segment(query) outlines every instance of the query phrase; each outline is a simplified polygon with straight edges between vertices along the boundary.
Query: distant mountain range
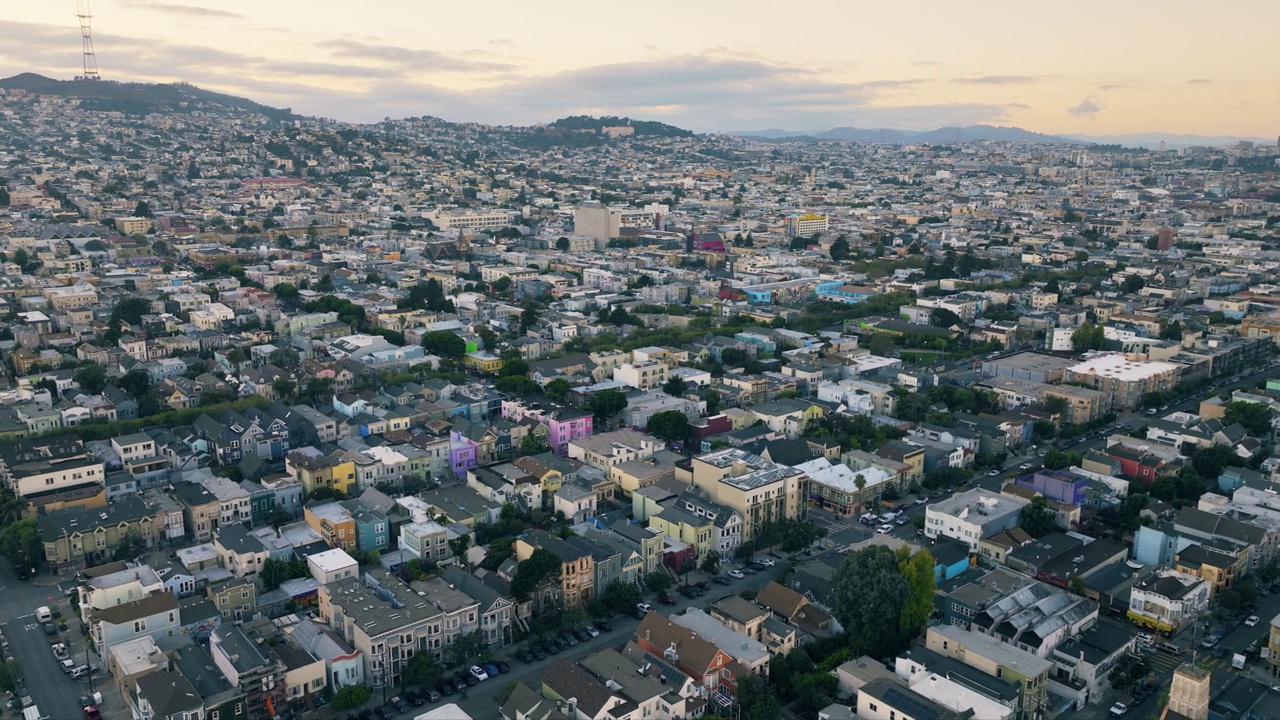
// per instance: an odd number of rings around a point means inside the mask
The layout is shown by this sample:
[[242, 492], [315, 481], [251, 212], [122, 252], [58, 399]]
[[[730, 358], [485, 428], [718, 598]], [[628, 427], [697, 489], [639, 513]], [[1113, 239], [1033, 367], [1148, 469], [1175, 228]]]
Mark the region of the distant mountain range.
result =
[[1024, 142], [1066, 144], [1115, 144], [1133, 147], [1157, 148], [1162, 141], [1171, 149], [1193, 146], [1217, 146], [1230, 145], [1242, 141], [1269, 143], [1269, 139], [1226, 136], [1206, 136], [1156, 133], [1142, 133], [1111, 135], [1094, 135], [1071, 134], [1059, 136], [1038, 133], [1015, 127], [976, 125], [961, 127], [946, 127], [925, 131], [906, 130], [883, 128], [868, 129], [841, 127], [818, 133], [809, 133], [772, 128], [758, 131], [741, 131], [728, 134], [773, 142], [814, 141], [841, 141], [894, 144], [933, 143], [957, 143], [978, 141]]
[[20, 90], [47, 95], [80, 98], [82, 107], [92, 110], [122, 112], [132, 114], [145, 114], [154, 112], [187, 113], [198, 111], [205, 112], [252, 112], [261, 114], [275, 120], [286, 120], [298, 118], [290, 109], [275, 108], [234, 96], [206, 90], [185, 83], [167, 84], [123, 83], [110, 81], [76, 80], [57, 80], [33, 73], [24, 73], [0, 80], [0, 88], [8, 90]]

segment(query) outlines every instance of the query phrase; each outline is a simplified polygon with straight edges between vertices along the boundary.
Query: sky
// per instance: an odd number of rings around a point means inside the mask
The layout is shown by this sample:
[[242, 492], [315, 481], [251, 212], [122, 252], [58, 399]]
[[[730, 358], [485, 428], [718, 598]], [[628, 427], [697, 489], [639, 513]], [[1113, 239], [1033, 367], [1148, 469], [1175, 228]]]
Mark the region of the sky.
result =
[[[1273, 137], [1280, 133], [1280, 64], [1274, 55], [1274, 29], [1280, 26], [1280, 3], [1275, 0], [1160, 0], [964, 0], [651, 0], [639, 4], [579, 0], [451, 2], [380, 0], [353, 2], [278, 0], [93, 0], [93, 35], [101, 76], [107, 80], [154, 82], [183, 81], [306, 114], [359, 122], [421, 115], [494, 124], [535, 124], [574, 114], [612, 114], [667, 122], [703, 133], [771, 129], [811, 132], [841, 127], [920, 129], [986, 123], [1057, 134], [1107, 135], [1148, 132]], [[81, 59], [75, 0], [43, 0], [0, 4], [0, 77], [30, 71], [65, 80], [81, 73]]]

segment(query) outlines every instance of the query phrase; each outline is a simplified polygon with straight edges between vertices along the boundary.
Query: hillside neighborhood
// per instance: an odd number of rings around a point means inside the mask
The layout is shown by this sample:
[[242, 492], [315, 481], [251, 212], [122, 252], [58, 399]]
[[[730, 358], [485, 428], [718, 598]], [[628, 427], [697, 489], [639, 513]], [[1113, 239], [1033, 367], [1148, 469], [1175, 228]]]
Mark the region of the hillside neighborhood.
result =
[[506, 720], [1050, 720], [1056, 718], [1260, 719], [1280, 714], [1280, 255], [1280, 149], [1251, 144], [1154, 150], [1060, 142], [869, 143], [698, 135], [661, 123], [579, 116], [532, 128], [460, 124], [426, 116], [359, 125], [197, 99], [146, 112], [12, 87], [0, 90], [0, 621], [2, 717], [248, 720], [271, 718], [499, 718]]

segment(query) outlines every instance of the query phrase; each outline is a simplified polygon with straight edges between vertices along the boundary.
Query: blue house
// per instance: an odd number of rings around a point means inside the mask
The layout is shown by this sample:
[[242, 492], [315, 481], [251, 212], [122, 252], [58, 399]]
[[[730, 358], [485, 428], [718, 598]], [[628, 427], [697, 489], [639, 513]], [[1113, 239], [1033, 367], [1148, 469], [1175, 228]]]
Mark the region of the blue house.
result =
[[935, 582], [941, 583], [955, 578], [970, 567], [970, 554], [968, 546], [952, 539], [944, 537], [939, 537], [934, 545], [928, 548], [935, 562]]
[[1228, 467], [1223, 470], [1218, 479], [1219, 490], [1224, 493], [1229, 493], [1246, 484], [1250, 484], [1254, 487], [1265, 487], [1267, 483], [1261, 473], [1243, 467]]
[[358, 498], [341, 502], [355, 522], [357, 538], [356, 543], [359, 550], [366, 552], [377, 550], [381, 552], [389, 549], [391, 537], [390, 523], [386, 514], [378, 510], [368, 508]]

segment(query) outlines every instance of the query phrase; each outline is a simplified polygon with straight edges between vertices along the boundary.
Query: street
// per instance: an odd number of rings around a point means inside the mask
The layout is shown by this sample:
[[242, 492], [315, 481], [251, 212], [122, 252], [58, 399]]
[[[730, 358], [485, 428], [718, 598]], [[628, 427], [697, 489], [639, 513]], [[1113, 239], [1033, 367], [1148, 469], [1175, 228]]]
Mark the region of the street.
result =
[[[31, 696], [43, 716], [72, 720], [82, 716], [78, 698], [87, 693], [87, 679], [75, 680], [63, 672], [51, 649], [51, 643], [60, 639], [47, 635], [32, 613], [5, 623], [3, 627], [4, 636], [10, 644], [10, 653], [14, 655], [21, 669], [27, 693]], [[81, 655], [72, 657], [79, 663], [83, 663], [85, 658]]]

